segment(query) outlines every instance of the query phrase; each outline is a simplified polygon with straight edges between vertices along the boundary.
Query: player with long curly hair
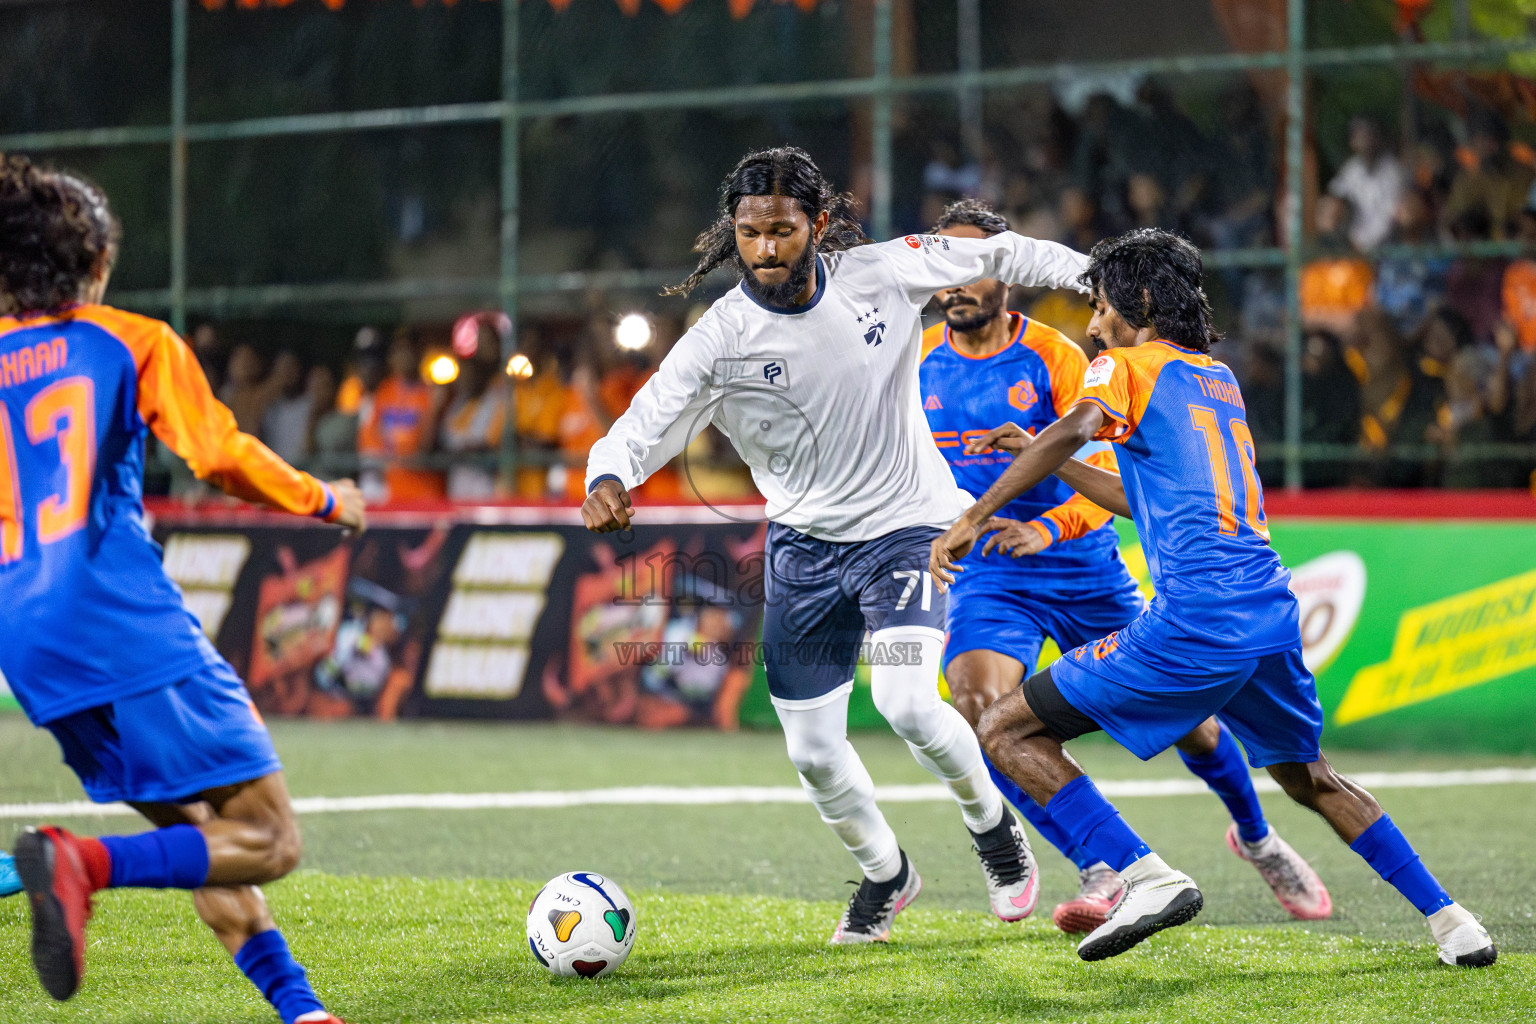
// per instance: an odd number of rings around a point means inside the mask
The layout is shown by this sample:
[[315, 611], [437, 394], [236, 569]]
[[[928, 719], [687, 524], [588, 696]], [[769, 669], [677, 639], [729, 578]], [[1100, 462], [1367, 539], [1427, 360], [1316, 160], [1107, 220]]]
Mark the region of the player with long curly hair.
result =
[[31, 908], [33, 961], [45, 989], [59, 1001], [72, 997], [84, 978], [85, 928], [95, 891], [120, 887], [191, 889], [196, 910], [287, 1024], [338, 1021], [322, 1007], [276, 926], [257, 886], [283, 877], [299, 863], [300, 837], [277, 754], [241, 680], [211, 645], [164, 569], [143, 517], [142, 476], [145, 441], [150, 430], [197, 473], [235, 496], [358, 530], [365, 526], [364, 503], [351, 480], [327, 484], [291, 467], [237, 427], [230, 411], [216, 400], [192, 352], [167, 324], [101, 304], [116, 258], [120, 229], [101, 190], [78, 176], [37, 166], [20, 155], [0, 156], [0, 603], [8, 616], [0, 668], [30, 721], [53, 734], [92, 800], [128, 803], [157, 827], [142, 834], [86, 838], [50, 825], [28, 830], [16, 841], [15, 862]]
[[630, 490], [666, 464], [711, 420], [720, 426], [746, 461], [767, 504], [764, 652], [769, 691], [785, 733], [789, 755], [815, 808], [861, 866], [864, 877], [832, 935], [834, 944], [885, 941], [895, 916], [918, 895], [921, 881], [875, 802], [873, 780], [846, 739], [847, 709], [862, 640], [869, 629], [872, 695], [878, 710], [955, 799], [981, 864], [993, 912], [1010, 921], [1029, 915], [1038, 899], [1038, 879], [1025, 835], [1003, 805], [968, 723], [936, 693], [946, 605], [926, 571], [926, 546], [960, 512], [960, 496], [925, 422], [917, 386], [921, 310], [935, 291], [991, 277], [1034, 286], [1073, 287], [1084, 259], [1065, 247], [1005, 232], [987, 240], [916, 236], [869, 245], [847, 200], [799, 148], [776, 148], [749, 154], [725, 177], [716, 221], [697, 239], [698, 267], [673, 293], [692, 291], [716, 267], [733, 267], [741, 280], [687, 332], [589, 456], [584, 521], [597, 533], [629, 528]]

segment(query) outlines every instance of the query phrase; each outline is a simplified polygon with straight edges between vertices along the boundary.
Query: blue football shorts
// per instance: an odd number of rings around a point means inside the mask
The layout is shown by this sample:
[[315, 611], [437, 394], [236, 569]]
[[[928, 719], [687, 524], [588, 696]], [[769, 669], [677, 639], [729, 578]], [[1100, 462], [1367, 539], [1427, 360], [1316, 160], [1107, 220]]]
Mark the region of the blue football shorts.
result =
[[949, 593], [948, 636], [944, 656], [945, 670], [954, 657], [971, 650], [984, 650], [1003, 654], [1022, 662], [1026, 676], [1035, 671], [1044, 640], [1051, 637], [1063, 652], [1125, 627], [1145, 610], [1146, 602], [1140, 591], [1131, 586], [1106, 593], [1037, 600], [1020, 587], [1012, 585], [1004, 573], [967, 573], [960, 575]]
[[1207, 718], [1216, 714], [1232, 730], [1255, 768], [1281, 763], [1311, 763], [1319, 758], [1323, 715], [1313, 677], [1303, 662], [1301, 647], [1251, 658], [1233, 660], [1228, 652], [1213, 648], [1211, 657], [1193, 658], [1171, 654], [1139, 637], [1134, 627], [1068, 651], [1049, 668], [1051, 680], [1067, 703], [1144, 761], [1151, 758], [1184, 737]]
[[[770, 696], [777, 705], [812, 708], [851, 684], [865, 633], [900, 626], [926, 627], [941, 639], [945, 625], [947, 599], [927, 570], [931, 542], [943, 532], [933, 527], [909, 527], [868, 541], [839, 543], [819, 540], [777, 523], [769, 523], [765, 552], [764, 660]], [[872, 649], [871, 659], [904, 657], [904, 651]]]
[[47, 724], [63, 750], [64, 759], [80, 779], [88, 796], [95, 802], [190, 803], [206, 790], [252, 780], [282, 770], [270, 737], [243, 684], [232, 668], [220, 660], [179, 683], [65, 716]]

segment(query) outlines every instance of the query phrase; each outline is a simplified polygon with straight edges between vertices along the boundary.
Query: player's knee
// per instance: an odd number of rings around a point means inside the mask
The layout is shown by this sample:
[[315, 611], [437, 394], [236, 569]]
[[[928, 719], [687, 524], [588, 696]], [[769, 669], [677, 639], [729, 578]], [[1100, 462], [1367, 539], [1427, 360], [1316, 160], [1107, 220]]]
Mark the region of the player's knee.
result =
[[1325, 760], [1309, 764], [1284, 764], [1271, 766], [1268, 771], [1291, 800], [1314, 811], [1319, 809], [1320, 804], [1331, 796], [1349, 792], [1349, 787]]
[[789, 758], [798, 773], [813, 783], [836, 774], [846, 756], [846, 737], [818, 736], [786, 730], [786, 742]]
[[935, 711], [941, 703], [936, 688], [929, 689], [876, 678], [872, 684], [872, 695], [877, 709], [898, 736], [911, 742], [918, 742], [933, 725]]
[[978, 726], [982, 715], [991, 701], [972, 690], [960, 690], [952, 687], [951, 692], [952, 704], [975, 730]]
[[297, 868], [302, 858], [302, 838], [296, 825], [292, 821], [267, 827], [264, 831], [260, 883], [264, 884], [282, 878]]
[[950, 691], [952, 704], [973, 728], [977, 727], [986, 708], [1002, 695], [1001, 681], [990, 678], [988, 673], [969, 662], [964, 654], [952, 661], [945, 672], [945, 680]]
[[1215, 752], [1220, 745], [1221, 727], [1217, 720], [1213, 717], [1207, 719], [1175, 744], [1181, 752], [1197, 757], [1207, 756]]

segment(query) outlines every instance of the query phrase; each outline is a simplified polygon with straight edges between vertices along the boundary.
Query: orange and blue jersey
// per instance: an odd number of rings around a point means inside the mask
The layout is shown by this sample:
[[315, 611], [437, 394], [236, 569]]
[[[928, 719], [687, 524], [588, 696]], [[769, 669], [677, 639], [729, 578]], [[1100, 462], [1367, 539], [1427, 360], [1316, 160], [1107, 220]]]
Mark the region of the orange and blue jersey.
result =
[[1299, 643], [1298, 605], [1290, 590], [1290, 575], [1270, 546], [1262, 492], [1242, 396], [1230, 369], [1206, 355], [1161, 339], [1134, 347], [1109, 349], [1089, 365], [1081, 398], [1098, 406], [1108, 418], [1096, 437], [1120, 445], [1119, 469], [1157, 594], [1148, 615], [1134, 625], [1139, 637], [1175, 655], [1246, 659], [1295, 648]]
[[142, 479], [146, 434], [150, 431], [185, 460], [197, 475], [235, 496], [287, 511], [334, 520], [339, 509], [328, 486], [291, 467], [254, 438], [239, 431], [229, 410], [216, 400], [190, 348], [163, 322], [95, 304], [51, 316], [26, 319], [0, 318], [0, 602], [6, 618], [0, 668], [30, 719], [37, 724], [174, 684], [202, 670], [224, 666], [161, 564], [161, 552], [144, 522]]
[[[958, 487], [978, 499], [1013, 462], [1013, 454], [998, 450], [968, 456], [964, 446], [993, 428], [1011, 421], [1033, 435], [1078, 403], [1088, 361], [1078, 346], [1053, 328], [1015, 313], [1011, 315], [1012, 334], [1007, 346], [985, 357], [968, 356], [951, 343], [948, 327], [939, 323], [925, 332], [920, 373], [921, 395], [933, 438], [948, 463]], [[994, 554], [982, 559], [979, 546], [961, 562], [964, 571], [957, 584], [996, 572], [1008, 575], [987, 585], [1021, 590], [1045, 599], [1125, 590], [1129, 576], [1118, 554], [1118, 541], [1110, 515], [1052, 476], [1005, 505], [996, 515], [1031, 524], [1050, 543], [1038, 554], [1017, 559]], [[1113, 470], [1116, 462], [1110, 445], [1093, 443], [1082, 455], [1090, 463]]]

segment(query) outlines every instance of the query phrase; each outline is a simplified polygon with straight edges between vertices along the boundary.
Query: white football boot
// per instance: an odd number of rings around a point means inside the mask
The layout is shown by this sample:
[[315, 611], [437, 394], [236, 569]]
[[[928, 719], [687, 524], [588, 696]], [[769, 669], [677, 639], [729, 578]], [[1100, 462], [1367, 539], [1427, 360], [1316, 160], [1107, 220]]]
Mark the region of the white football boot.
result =
[[829, 942], [834, 945], [871, 943], [889, 941], [890, 930], [895, 917], [919, 895], [922, 885], [920, 877], [902, 850], [902, 870], [906, 877], [898, 884], [873, 882], [866, 876], [852, 896]]
[[982, 834], [972, 833], [972, 846], [981, 862], [991, 907], [996, 916], [1007, 923], [1029, 917], [1037, 905], [1040, 888], [1038, 869], [1029, 841], [1014, 815], [1005, 808], [1002, 821], [997, 828]]
[[1458, 904], [1453, 903], [1426, 918], [1438, 947], [1439, 960], [1450, 966], [1483, 967], [1492, 965], [1497, 957], [1497, 950], [1488, 932], [1474, 915]]
[[1104, 923], [1084, 938], [1077, 948], [1078, 955], [1085, 961], [1095, 961], [1121, 954], [1157, 932], [1192, 920], [1202, 910], [1203, 898], [1194, 881], [1182, 873], [1170, 868], [1155, 854], [1149, 854], [1120, 872], [1124, 887]]

